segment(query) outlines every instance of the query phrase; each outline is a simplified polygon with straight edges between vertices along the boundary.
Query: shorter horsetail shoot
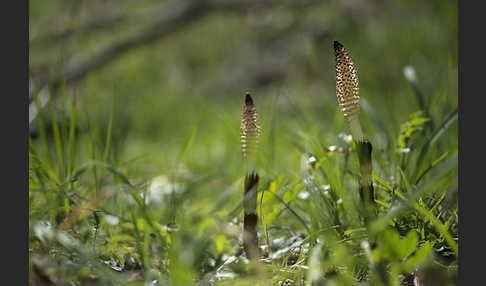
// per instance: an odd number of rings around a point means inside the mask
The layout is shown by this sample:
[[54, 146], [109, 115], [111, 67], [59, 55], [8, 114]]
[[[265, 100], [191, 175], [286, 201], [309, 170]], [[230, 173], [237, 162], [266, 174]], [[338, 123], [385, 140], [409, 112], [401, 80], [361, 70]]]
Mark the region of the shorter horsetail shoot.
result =
[[243, 238], [243, 247], [248, 258], [255, 260], [260, 257], [258, 243], [257, 222], [258, 224], [257, 205], [257, 198], [259, 177], [254, 168], [256, 154], [258, 150], [258, 138], [260, 135], [260, 125], [256, 108], [250, 93], [246, 91], [245, 98], [245, 102], [243, 107], [242, 118], [240, 126], [240, 134], [241, 148], [245, 165], [244, 194], [243, 199], [244, 213]]

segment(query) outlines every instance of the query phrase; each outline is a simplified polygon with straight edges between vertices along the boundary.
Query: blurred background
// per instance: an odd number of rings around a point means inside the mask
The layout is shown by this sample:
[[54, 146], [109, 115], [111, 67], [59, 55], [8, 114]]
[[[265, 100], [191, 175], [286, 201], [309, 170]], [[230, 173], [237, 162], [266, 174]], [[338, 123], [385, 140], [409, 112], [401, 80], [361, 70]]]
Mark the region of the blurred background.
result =
[[[329, 141], [337, 140], [338, 133], [347, 131], [335, 97], [335, 78], [332, 42], [337, 39], [347, 48], [357, 65], [361, 96], [380, 121], [391, 121], [396, 124], [365, 125], [365, 132], [378, 134], [377, 148], [386, 148], [386, 136], [398, 134], [401, 123], [407, 121], [410, 113], [421, 109], [413, 89], [404, 76], [403, 69], [407, 66], [413, 67], [428, 104], [430, 117], [440, 120], [457, 107], [457, 1], [366, 1], [356, 0], [334, 1], [140, 1], [50, 0], [30, 2], [30, 78], [39, 91], [48, 86], [56, 102], [62, 84], [70, 97], [76, 98], [79, 111], [77, 116], [80, 132], [96, 134], [103, 140], [110, 117], [110, 109], [114, 108], [112, 139], [118, 160], [128, 160], [141, 156], [149, 158], [154, 172], [165, 171], [194, 132], [194, 144], [187, 160], [193, 167], [226, 162], [225, 167], [236, 166], [231, 161], [240, 159], [238, 126], [245, 91], [251, 92], [260, 111], [263, 128], [263, 140], [278, 140], [270, 153], [275, 168], [293, 168], [287, 154], [293, 150], [289, 146], [297, 131], [327, 137]], [[35, 133], [35, 121], [31, 117], [31, 133]], [[364, 111], [363, 120], [369, 119], [369, 112]]]
[[[333, 41], [338, 40], [348, 50], [357, 67], [360, 84], [362, 127], [373, 143], [373, 162], [376, 174], [393, 185], [401, 185], [398, 164], [410, 175], [420, 168], [412, 159], [408, 167], [404, 152], [419, 157], [413, 151], [416, 145], [401, 144], [400, 137], [414, 121], [413, 113], [420, 110], [430, 120], [423, 134], [425, 139], [434, 134], [434, 147], [424, 151], [427, 164], [446, 153], [455, 155], [430, 173], [455, 170], [437, 190], [451, 191], [449, 216], [457, 215], [457, 121], [449, 120], [458, 106], [458, 40], [457, 1], [445, 0], [340, 0], [180, 0], [168, 1], [146, 0], [29, 0], [29, 42], [30, 82], [29, 131], [32, 145], [45, 153], [41, 162], [30, 159], [31, 173], [41, 172], [31, 183], [30, 223], [45, 220], [62, 225], [72, 217], [71, 207], [88, 202], [103, 190], [110, 195], [102, 202], [93, 204], [105, 212], [119, 216], [120, 222], [144, 216], [146, 208], [133, 208], [133, 202], [122, 196], [129, 181], [141, 192], [159, 190], [152, 197], [151, 217], [167, 231], [180, 228], [176, 235], [184, 244], [173, 246], [176, 252], [162, 252], [174, 258], [172, 265], [181, 266], [179, 274], [199, 270], [197, 255], [186, 261], [185, 252], [200, 249], [204, 243], [215, 243], [211, 249], [216, 261], [207, 269], [213, 269], [238, 248], [237, 230], [226, 229], [218, 224], [231, 222], [242, 213], [236, 208], [241, 201], [240, 185], [243, 172], [239, 128], [245, 92], [252, 93], [262, 123], [261, 154], [258, 167], [263, 189], [285, 177], [293, 184], [298, 184], [302, 156], [314, 150], [332, 150], [314, 146], [349, 147], [349, 129], [336, 101]], [[129, 249], [115, 243], [126, 240], [130, 246], [140, 240], [131, 227], [102, 217], [100, 231], [91, 243], [93, 225], [100, 226], [96, 212], [87, 220], [74, 223], [72, 234], [87, 245], [108, 243], [106, 248], [98, 248], [107, 261], [128, 252], [138, 259], [144, 259], [145, 248]], [[288, 214], [292, 218], [273, 222], [271, 226], [302, 230], [301, 221]], [[86, 163], [99, 161], [109, 164], [106, 171], [97, 165], [75, 181], [68, 175], [81, 173]], [[42, 185], [42, 180], [58, 172], [62, 184]], [[59, 171], [42, 171], [45, 166], [49, 167], [49, 157], [59, 159]], [[309, 207], [304, 195], [296, 207], [298, 213], [305, 214]], [[338, 171], [336, 176], [354, 186], [355, 177], [340, 175]], [[165, 198], [163, 194], [172, 194], [179, 189], [187, 190], [179, 197]], [[209, 222], [204, 219], [216, 212], [219, 220]], [[31, 238], [31, 249], [38, 249], [38, 238]], [[64, 195], [52, 195], [69, 184]], [[344, 165], [342, 157], [334, 158], [339, 166]], [[438, 248], [444, 242], [436, 236]], [[444, 121], [446, 128], [438, 129]]]

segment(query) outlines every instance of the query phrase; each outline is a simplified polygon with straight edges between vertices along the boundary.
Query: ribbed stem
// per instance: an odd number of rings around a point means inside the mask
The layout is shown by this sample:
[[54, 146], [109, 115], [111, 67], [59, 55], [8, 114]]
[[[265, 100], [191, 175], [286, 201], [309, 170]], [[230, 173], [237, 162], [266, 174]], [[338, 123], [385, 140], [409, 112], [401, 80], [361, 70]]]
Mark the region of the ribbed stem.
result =
[[374, 196], [374, 191], [372, 175], [372, 145], [366, 138], [362, 141], [356, 141], [356, 144], [360, 167], [360, 171], [361, 175], [360, 180], [360, 197], [363, 203], [365, 210], [365, 219], [374, 214], [376, 207]]
[[258, 173], [250, 173], [245, 176], [244, 197], [244, 214], [243, 237], [243, 243], [244, 249], [249, 259], [254, 260], [259, 259], [260, 255], [258, 244], [257, 223], [258, 223], [257, 204], [257, 190], [259, 179]]

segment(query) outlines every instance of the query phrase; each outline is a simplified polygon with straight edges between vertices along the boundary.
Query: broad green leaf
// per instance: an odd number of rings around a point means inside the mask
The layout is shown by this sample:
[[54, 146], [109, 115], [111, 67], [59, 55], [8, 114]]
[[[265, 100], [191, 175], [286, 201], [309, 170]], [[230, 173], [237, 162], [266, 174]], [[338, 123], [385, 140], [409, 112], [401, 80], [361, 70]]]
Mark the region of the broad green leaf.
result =
[[425, 262], [429, 255], [431, 254], [432, 250], [432, 245], [430, 241], [427, 241], [419, 247], [419, 248], [412, 256], [407, 259], [408, 263], [412, 268], [416, 268], [420, 266], [423, 262]]
[[400, 247], [401, 252], [400, 255], [401, 257], [405, 257], [411, 254], [416, 248], [418, 242], [418, 238], [416, 232], [412, 229], [402, 241], [401, 240]]

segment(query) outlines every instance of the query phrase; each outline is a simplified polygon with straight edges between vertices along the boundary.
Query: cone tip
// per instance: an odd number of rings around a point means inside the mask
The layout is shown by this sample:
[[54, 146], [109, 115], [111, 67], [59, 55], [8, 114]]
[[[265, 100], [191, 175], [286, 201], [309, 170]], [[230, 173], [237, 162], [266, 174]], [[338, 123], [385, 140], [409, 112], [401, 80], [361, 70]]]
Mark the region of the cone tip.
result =
[[334, 43], [334, 49], [336, 50], [342, 48], [343, 46], [341, 43], [335, 40]]
[[252, 105], [253, 103], [252, 97], [251, 96], [249, 92], [246, 92], [245, 95], [245, 104], [248, 105]]

